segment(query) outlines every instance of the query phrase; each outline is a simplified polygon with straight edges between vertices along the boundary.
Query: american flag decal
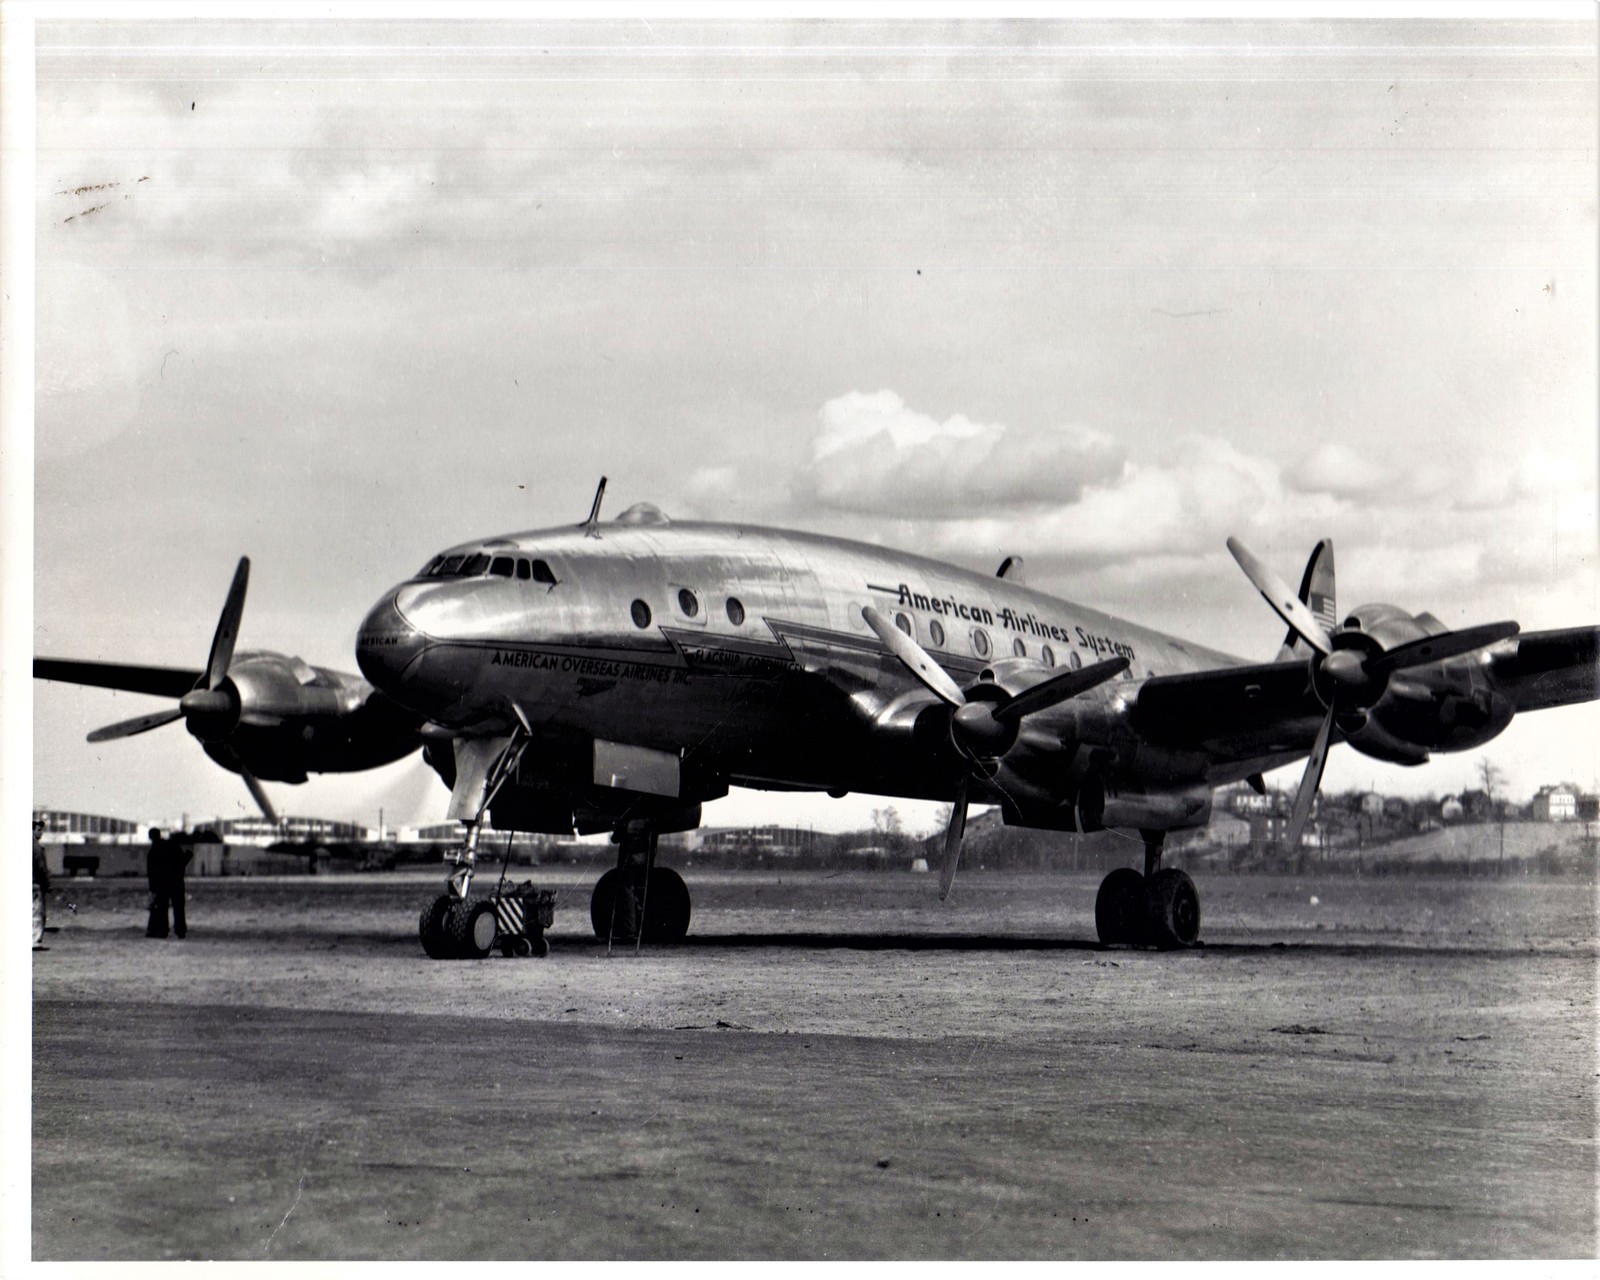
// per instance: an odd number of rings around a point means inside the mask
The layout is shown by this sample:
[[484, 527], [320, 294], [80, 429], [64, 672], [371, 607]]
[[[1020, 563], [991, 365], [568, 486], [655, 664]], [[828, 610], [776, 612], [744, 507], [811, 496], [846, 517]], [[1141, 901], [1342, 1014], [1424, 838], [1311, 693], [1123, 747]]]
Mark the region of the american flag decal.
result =
[[1308, 606], [1326, 631], [1334, 631], [1337, 626], [1336, 609], [1334, 597], [1314, 590], [1309, 593]]

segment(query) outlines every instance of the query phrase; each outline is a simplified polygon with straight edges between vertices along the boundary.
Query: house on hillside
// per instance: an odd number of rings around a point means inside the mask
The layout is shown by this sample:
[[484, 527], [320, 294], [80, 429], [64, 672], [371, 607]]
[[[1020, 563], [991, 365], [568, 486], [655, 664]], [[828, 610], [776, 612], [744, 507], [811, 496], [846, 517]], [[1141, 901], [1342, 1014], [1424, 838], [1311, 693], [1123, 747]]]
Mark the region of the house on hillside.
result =
[[1572, 821], [1577, 817], [1578, 789], [1566, 783], [1557, 785], [1541, 787], [1534, 797], [1531, 806], [1531, 816], [1534, 821], [1549, 822]]

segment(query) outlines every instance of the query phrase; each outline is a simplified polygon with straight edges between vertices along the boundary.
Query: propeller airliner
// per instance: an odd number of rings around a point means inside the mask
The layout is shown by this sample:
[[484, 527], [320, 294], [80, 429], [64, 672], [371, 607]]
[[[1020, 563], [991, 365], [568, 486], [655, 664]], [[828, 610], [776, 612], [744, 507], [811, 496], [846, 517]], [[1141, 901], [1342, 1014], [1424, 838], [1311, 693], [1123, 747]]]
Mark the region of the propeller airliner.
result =
[[1167, 834], [1208, 824], [1215, 789], [1305, 759], [1286, 835], [1297, 846], [1311, 813], [1329, 751], [1338, 741], [1379, 760], [1411, 765], [1490, 741], [1519, 713], [1600, 697], [1600, 627], [1522, 633], [1511, 620], [1449, 631], [1436, 618], [1385, 604], [1362, 605], [1338, 619], [1332, 543], [1317, 544], [1296, 591], [1234, 538], [1227, 548], [1288, 631], [1274, 661], [1253, 663], [1030, 589], [1015, 557], [992, 577], [909, 553], [808, 533], [749, 525], [674, 521], [646, 502], [602, 523], [603, 481], [583, 524], [479, 539], [441, 551], [372, 606], [357, 634], [358, 678], [273, 654], [233, 655], [249, 562], [242, 560], [203, 672], [36, 658], [36, 676], [177, 697], [177, 707], [99, 730], [91, 738], [130, 736], [182, 718], [213, 760], [240, 774], [266, 810], [258, 778], [301, 781], [307, 772], [370, 768], [418, 749], [452, 791], [447, 815], [465, 824], [446, 887], [420, 914], [423, 949], [436, 958], [486, 955], [496, 935], [492, 902], [471, 893], [481, 831], [612, 833], [618, 856], [590, 897], [596, 935], [673, 942], [687, 933], [692, 901], [682, 877], [657, 861], [658, 836], [699, 826], [702, 806], [735, 786], [778, 791], [855, 792], [950, 802], [938, 893], [951, 893], [970, 804], [998, 805], [1005, 823], [1060, 831], [1137, 830], [1144, 864], [1112, 871], [1098, 891], [1094, 917], [1101, 942], [1183, 948], [1200, 937], [1200, 900], [1190, 876], [1161, 862]]

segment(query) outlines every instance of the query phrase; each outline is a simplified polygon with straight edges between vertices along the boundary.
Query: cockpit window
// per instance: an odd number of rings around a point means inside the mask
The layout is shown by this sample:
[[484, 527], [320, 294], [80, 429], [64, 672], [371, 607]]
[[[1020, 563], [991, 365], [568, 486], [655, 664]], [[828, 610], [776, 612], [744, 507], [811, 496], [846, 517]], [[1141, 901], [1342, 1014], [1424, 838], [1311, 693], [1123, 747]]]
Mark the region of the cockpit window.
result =
[[418, 577], [467, 578], [487, 575], [538, 582], [554, 588], [558, 580], [546, 561], [519, 556], [496, 555], [480, 552], [473, 554], [438, 555], [419, 572]]

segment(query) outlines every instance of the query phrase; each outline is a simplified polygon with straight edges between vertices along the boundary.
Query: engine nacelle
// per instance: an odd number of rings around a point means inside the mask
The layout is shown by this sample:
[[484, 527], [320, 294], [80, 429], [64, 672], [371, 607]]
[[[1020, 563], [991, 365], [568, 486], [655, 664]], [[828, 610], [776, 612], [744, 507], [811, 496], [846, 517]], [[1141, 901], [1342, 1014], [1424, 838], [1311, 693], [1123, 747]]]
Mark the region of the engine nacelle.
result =
[[1203, 785], [1164, 791], [1137, 791], [1117, 788], [1092, 775], [1084, 783], [1079, 793], [1078, 812], [1081, 829], [1088, 832], [1109, 828], [1129, 828], [1167, 831], [1203, 827], [1210, 821], [1213, 803], [1213, 789]]

